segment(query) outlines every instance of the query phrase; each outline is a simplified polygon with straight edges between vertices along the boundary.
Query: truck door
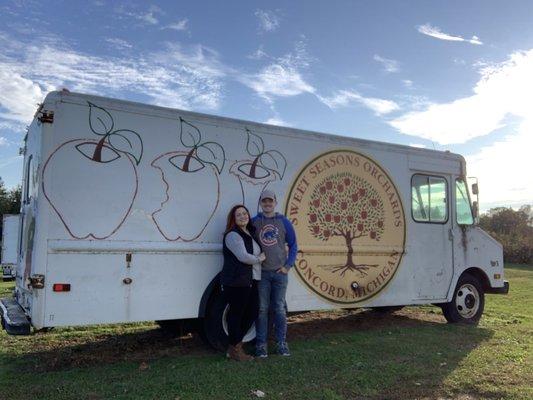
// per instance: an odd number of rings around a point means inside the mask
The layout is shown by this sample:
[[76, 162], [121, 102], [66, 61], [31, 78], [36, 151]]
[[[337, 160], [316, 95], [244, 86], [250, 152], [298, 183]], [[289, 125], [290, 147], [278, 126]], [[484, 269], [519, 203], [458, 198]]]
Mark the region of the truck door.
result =
[[466, 267], [468, 263], [467, 257], [469, 253], [468, 250], [469, 236], [474, 223], [474, 219], [471, 207], [471, 202], [465, 178], [460, 177], [456, 177], [453, 182], [454, 210], [452, 221], [452, 229], [454, 257], [454, 265], [460, 270]]
[[441, 299], [446, 298], [449, 285], [453, 275], [453, 262], [452, 243], [450, 233], [451, 224], [450, 211], [450, 185], [451, 177], [446, 175], [413, 174], [411, 181], [411, 206], [413, 223], [410, 249], [414, 279], [413, 299]]

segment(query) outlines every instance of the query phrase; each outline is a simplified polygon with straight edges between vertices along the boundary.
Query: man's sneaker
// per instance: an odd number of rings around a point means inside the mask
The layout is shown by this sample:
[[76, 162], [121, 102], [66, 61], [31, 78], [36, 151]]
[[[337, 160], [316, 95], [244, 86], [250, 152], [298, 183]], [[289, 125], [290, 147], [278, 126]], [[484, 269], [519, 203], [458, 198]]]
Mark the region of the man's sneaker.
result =
[[279, 342], [277, 346], [277, 351], [279, 355], [284, 356], [290, 356], [290, 353], [288, 345], [286, 342]]
[[266, 346], [260, 346], [256, 347], [255, 357], [260, 358], [267, 358], [268, 356], [267, 350]]

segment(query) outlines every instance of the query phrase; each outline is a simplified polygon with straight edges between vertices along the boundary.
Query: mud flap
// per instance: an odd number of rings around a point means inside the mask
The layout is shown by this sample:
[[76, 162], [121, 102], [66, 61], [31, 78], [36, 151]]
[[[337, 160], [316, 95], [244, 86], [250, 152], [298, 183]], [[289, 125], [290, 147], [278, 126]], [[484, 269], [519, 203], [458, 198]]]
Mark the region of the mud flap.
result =
[[30, 323], [22, 308], [14, 298], [2, 298], [0, 301], [0, 313], [2, 326], [9, 335], [29, 335], [31, 332]]

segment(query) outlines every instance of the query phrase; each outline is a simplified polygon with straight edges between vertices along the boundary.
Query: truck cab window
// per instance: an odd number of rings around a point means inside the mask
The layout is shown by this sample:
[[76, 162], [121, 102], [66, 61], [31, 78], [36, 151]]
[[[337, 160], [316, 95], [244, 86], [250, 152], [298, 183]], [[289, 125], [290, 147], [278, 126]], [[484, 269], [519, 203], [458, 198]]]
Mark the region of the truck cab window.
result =
[[466, 184], [462, 178], [456, 180], [456, 220], [459, 225], [472, 225], [474, 222]]
[[414, 220], [418, 222], [440, 223], [444, 223], [448, 220], [447, 205], [447, 188], [446, 179], [439, 177], [426, 175], [416, 174], [412, 178], [412, 215]]

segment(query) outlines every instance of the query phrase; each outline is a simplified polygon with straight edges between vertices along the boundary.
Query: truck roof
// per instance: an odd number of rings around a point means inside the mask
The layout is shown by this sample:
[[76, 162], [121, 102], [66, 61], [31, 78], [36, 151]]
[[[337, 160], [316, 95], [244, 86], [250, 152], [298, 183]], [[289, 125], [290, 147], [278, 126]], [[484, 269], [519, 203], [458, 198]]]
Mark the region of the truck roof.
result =
[[233, 125], [237, 128], [243, 125], [268, 134], [297, 137], [322, 141], [327, 140], [339, 144], [345, 143], [353, 145], [355, 143], [363, 147], [371, 147], [387, 148], [387, 150], [415, 155], [428, 156], [428, 153], [443, 159], [455, 160], [464, 165], [466, 161], [462, 155], [448, 151], [436, 150], [386, 142], [365, 139], [335, 134], [274, 125], [239, 119], [166, 107], [131, 101], [81, 93], [71, 92], [66, 90], [48, 92], [43, 104], [44, 109], [53, 109], [52, 103], [61, 102], [85, 105], [89, 101], [102, 105], [109, 109], [120, 110], [133, 113], [172, 119], [176, 119], [176, 113], [208, 123], [214, 121], [219, 121], [226, 126]]

